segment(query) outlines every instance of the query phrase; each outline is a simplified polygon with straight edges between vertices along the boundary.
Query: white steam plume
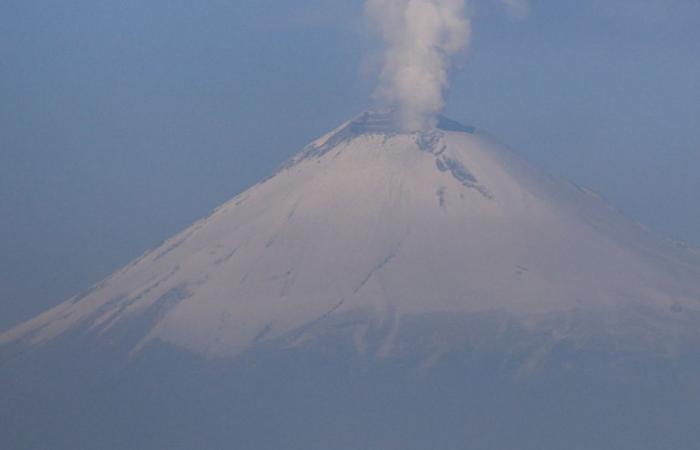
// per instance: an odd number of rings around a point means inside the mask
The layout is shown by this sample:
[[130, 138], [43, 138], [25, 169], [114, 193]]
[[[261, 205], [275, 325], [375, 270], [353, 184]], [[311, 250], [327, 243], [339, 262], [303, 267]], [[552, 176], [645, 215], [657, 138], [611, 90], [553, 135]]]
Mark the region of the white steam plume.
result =
[[466, 52], [471, 38], [471, 23], [466, 8], [465, 0], [366, 0], [366, 15], [373, 24], [379, 28], [386, 46], [377, 97], [397, 109], [401, 126], [407, 131], [415, 131], [434, 126], [437, 115], [444, 106], [444, 95], [449, 83], [449, 74], [456, 56]]

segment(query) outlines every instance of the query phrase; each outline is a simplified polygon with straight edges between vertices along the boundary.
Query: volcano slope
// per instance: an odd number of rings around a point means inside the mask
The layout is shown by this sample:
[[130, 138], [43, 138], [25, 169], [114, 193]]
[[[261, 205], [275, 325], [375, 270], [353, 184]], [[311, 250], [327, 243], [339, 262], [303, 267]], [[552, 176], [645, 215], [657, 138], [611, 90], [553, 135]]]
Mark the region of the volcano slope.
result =
[[0, 446], [4, 448], [208, 449], [635, 449], [695, 449], [700, 438], [700, 254], [695, 250], [659, 238], [624, 217], [596, 194], [540, 171], [481, 132], [441, 117], [434, 129], [405, 134], [394, 127], [391, 113], [370, 111], [359, 116], [306, 147], [274, 174], [84, 293], [0, 335]]

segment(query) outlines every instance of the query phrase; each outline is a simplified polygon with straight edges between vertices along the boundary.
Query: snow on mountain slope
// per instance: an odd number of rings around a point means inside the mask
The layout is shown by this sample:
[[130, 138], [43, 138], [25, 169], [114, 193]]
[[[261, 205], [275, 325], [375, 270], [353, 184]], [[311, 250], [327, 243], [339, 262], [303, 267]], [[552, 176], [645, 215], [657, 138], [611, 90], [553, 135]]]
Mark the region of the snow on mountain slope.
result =
[[[41, 345], [69, 331], [88, 330], [101, 337], [138, 319], [141, 335], [133, 353], [156, 339], [213, 356], [235, 355], [251, 346], [291, 334], [303, 338], [304, 330], [335, 317], [357, 317], [350, 326], [359, 346], [373, 324], [391, 323], [384, 350], [391, 351], [393, 336], [404, 318], [436, 313], [463, 314], [499, 311], [533, 326], [577, 313], [602, 317], [613, 334], [625, 334], [630, 312], [640, 316], [632, 328], [655, 328], [675, 337], [693, 332], [688, 320], [700, 311], [700, 272], [695, 254], [663, 242], [628, 221], [594, 194], [544, 174], [475, 130], [442, 118], [436, 130], [409, 134], [395, 133], [388, 113], [371, 112], [363, 114], [308, 146], [272, 177], [234, 198], [207, 217], [116, 273], [86, 293], [64, 303], [0, 336], [0, 345]], [[565, 324], [556, 329], [563, 335], [581, 332]]]

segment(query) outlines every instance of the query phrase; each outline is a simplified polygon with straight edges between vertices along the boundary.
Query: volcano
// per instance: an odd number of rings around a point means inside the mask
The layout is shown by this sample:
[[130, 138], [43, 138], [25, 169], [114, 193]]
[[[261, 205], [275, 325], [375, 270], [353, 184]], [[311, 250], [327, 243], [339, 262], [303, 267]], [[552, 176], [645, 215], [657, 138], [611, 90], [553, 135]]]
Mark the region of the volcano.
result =
[[484, 133], [441, 116], [434, 129], [410, 133], [400, 131], [390, 111], [368, 111], [308, 145], [278, 171], [84, 293], [0, 335], [1, 447], [11, 448], [453, 449], [617, 449], [694, 448], [700, 436], [696, 420], [700, 405], [700, 252], [661, 238], [623, 216], [596, 193], [543, 172]]

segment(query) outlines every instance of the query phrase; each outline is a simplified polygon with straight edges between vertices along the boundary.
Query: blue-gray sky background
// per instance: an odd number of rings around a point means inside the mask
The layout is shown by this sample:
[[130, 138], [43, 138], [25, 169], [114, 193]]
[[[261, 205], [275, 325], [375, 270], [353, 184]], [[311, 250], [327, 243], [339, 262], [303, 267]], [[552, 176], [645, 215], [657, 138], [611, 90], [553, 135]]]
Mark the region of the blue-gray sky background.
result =
[[[372, 62], [378, 48], [364, 26], [361, 0], [196, 0], [53, 1], [5, 0], [0, 3], [0, 329], [4, 329], [84, 289], [265, 176], [311, 140], [371, 105], [377, 72]], [[694, 0], [534, 0], [529, 19], [517, 21], [504, 14], [494, 2], [479, 1], [470, 61], [455, 75], [448, 99], [448, 116], [481, 127], [543, 167], [599, 191], [629, 215], [662, 234], [700, 246], [700, 3]]]

